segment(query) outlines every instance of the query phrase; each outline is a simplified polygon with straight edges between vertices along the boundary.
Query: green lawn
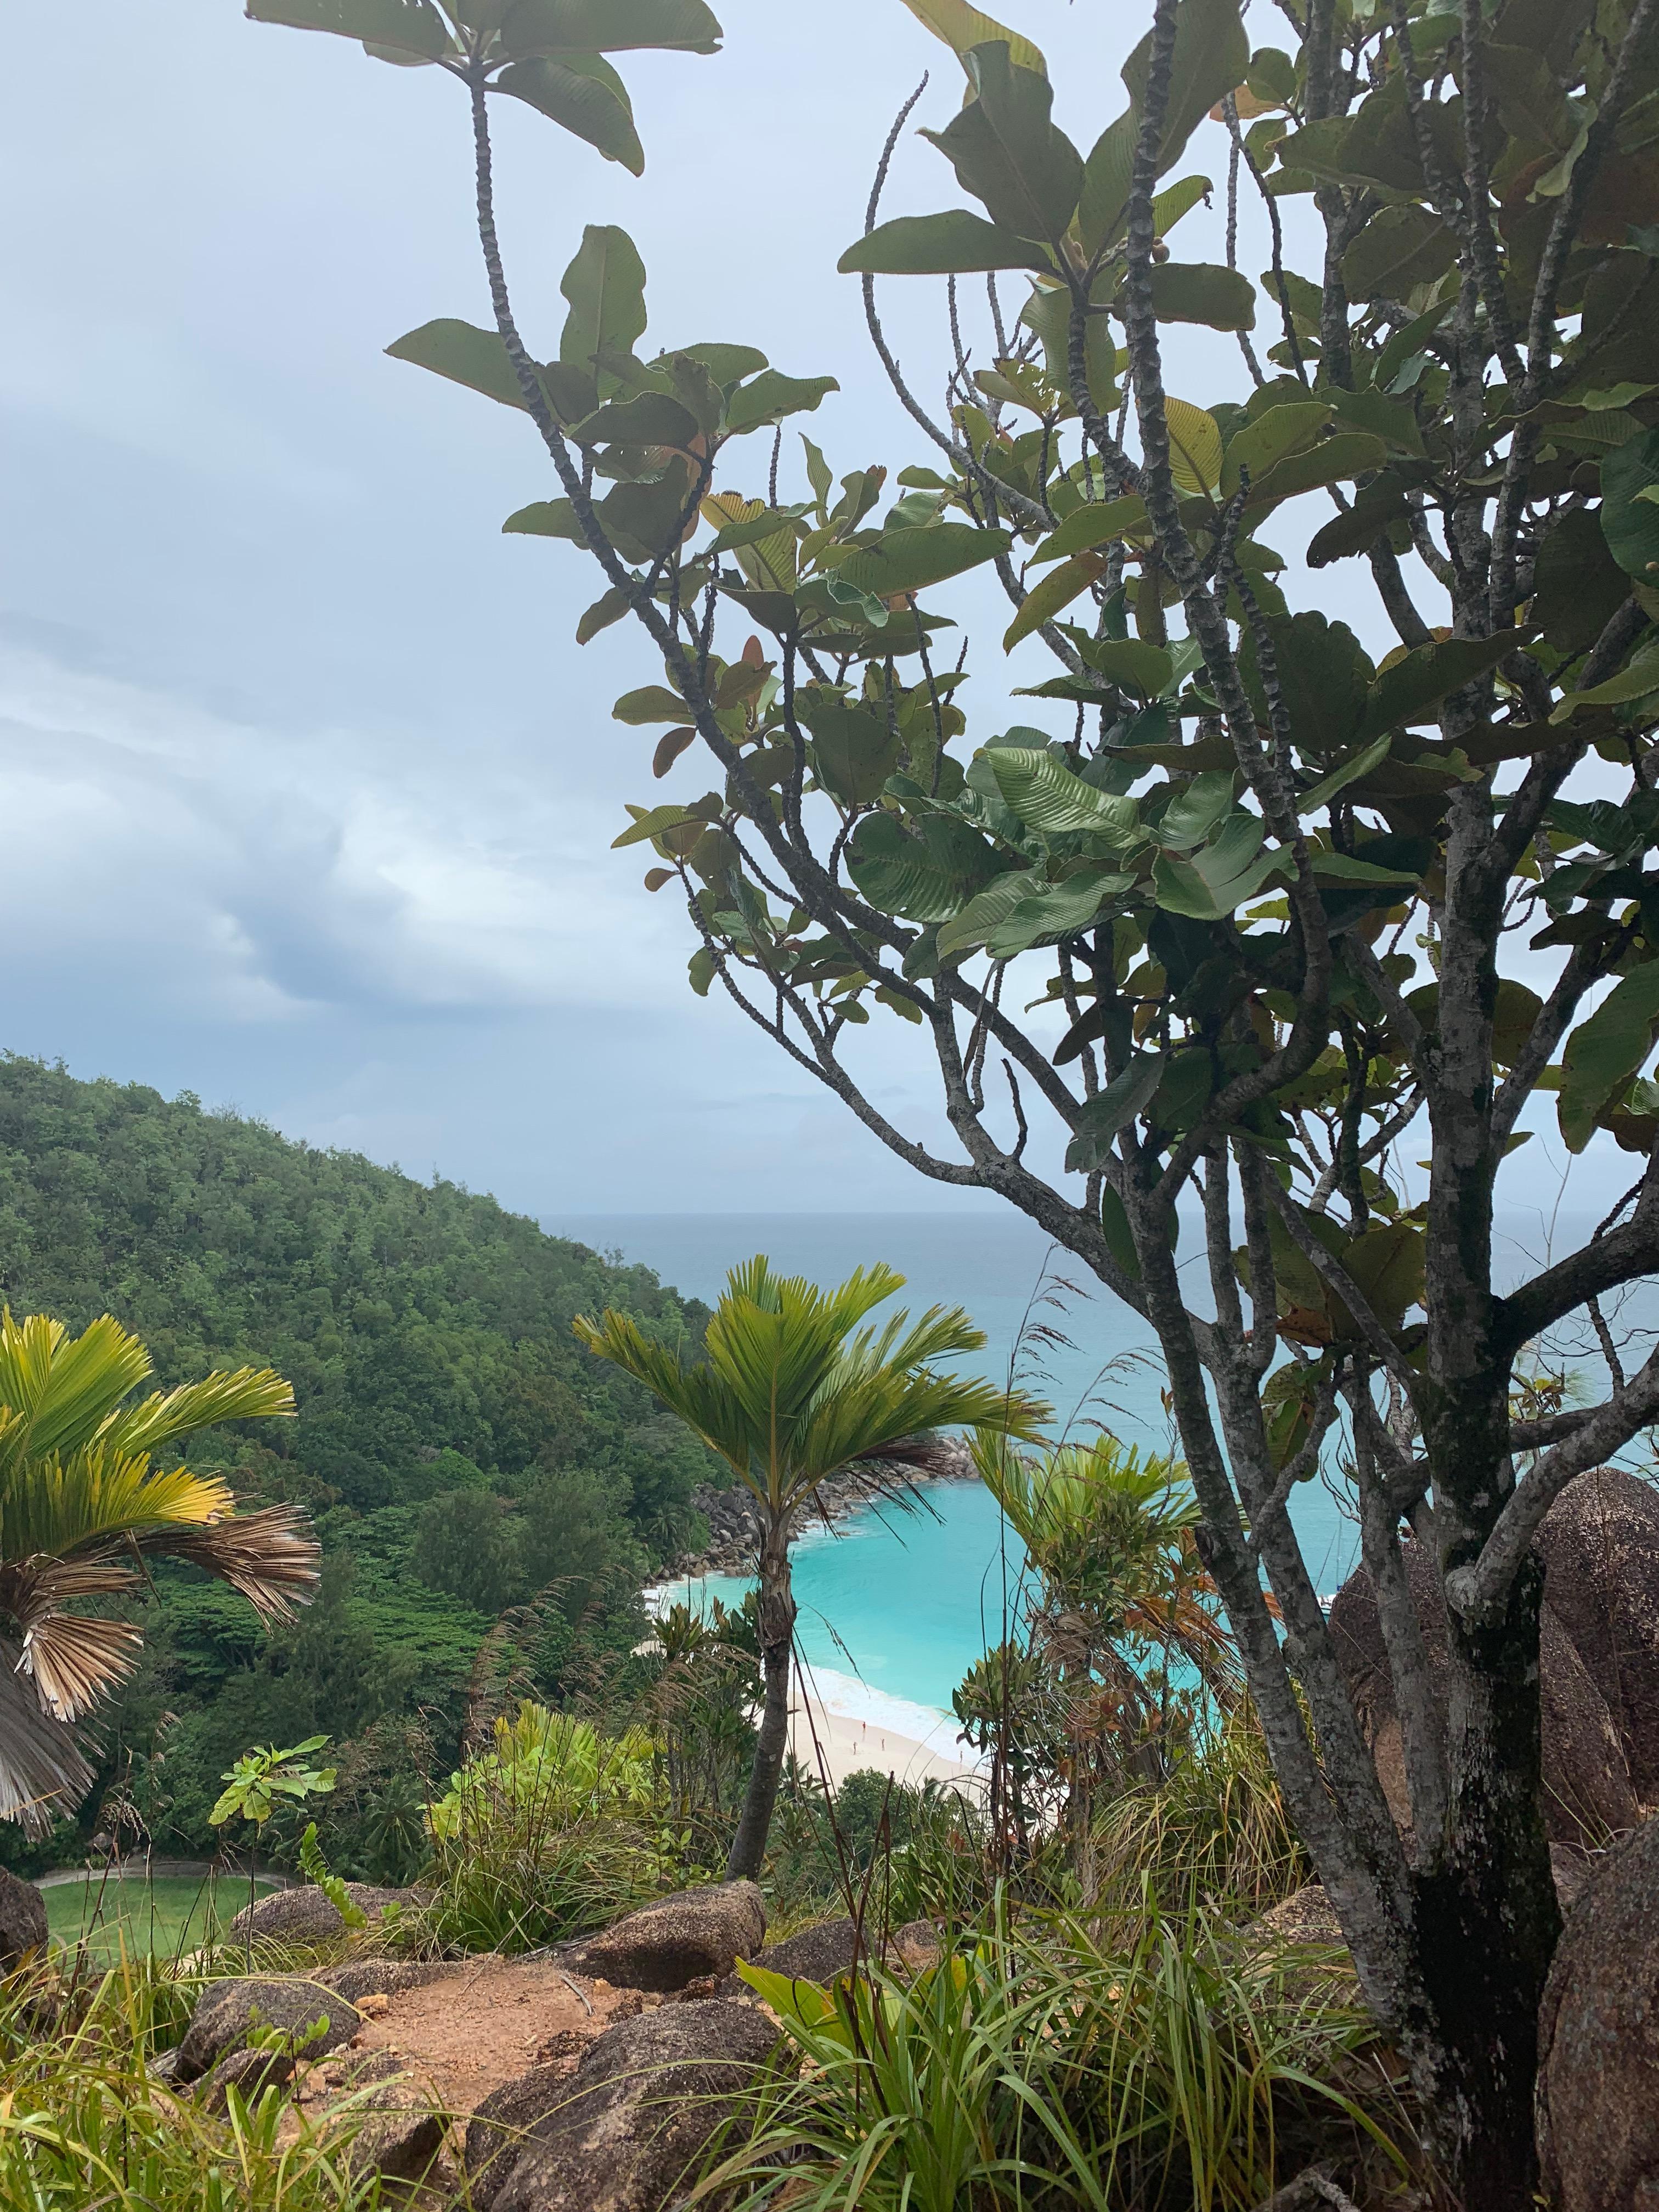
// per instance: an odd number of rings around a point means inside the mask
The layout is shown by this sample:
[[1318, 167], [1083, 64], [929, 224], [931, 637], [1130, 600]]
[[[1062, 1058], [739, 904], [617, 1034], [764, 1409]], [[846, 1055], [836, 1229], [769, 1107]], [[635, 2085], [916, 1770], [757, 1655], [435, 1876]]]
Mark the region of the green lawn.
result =
[[[168, 1954], [195, 1948], [207, 1941], [215, 1926], [223, 1927], [248, 1899], [246, 1881], [222, 1877], [163, 1877], [149, 1883], [140, 1875], [102, 1882], [95, 1876], [50, 1886], [44, 1892], [52, 1936], [68, 1946], [87, 1937], [91, 1954], [103, 1960], [116, 1958], [124, 1942], [129, 1956], [154, 1951]], [[261, 1882], [258, 1890], [264, 1894], [273, 1885]]]

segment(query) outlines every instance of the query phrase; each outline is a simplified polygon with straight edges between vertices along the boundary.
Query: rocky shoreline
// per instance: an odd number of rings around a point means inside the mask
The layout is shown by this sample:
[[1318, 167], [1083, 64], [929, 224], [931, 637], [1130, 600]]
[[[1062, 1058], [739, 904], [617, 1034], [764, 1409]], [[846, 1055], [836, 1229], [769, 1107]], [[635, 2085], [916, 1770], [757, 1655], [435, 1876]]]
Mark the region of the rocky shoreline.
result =
[[[678, 1555], [654, 1577], [658, 1583], [713, 1575], [742, 1577], [752, 1575], [760, 1537], [759, 1515], [746, 1490], [737, 1485], [721, 1492], [703, 1485], [693, 1495], [692, 1504], [708, 1523], [708, 1542], [700, 1551]], [[797, 1532], [827, 1520], [832, 1523], [847, 1518], [871, 1501], [867, 1483], [855, 1476], [839, 1475], [829, 1478], [818, 1486], [815, 1504], [797, 1513]], [[935, 1483], [978, 1480], [967, 1438], [951, 1436], [930, 1447], [930, 1464], [915, 1486], [924, 1490]]]

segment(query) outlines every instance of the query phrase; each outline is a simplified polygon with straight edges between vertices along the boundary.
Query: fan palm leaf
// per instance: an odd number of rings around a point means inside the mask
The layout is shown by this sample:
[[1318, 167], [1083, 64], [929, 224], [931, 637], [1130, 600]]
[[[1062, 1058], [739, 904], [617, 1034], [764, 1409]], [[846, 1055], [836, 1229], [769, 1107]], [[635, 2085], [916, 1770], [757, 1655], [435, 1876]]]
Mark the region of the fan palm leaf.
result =
[[143, 1629], [133, 1620], [75, 1609], [85, 1601], [131, 1596], [144, 1586], [146, 1557], [161, 1553], [191, 1561], [240, 1591], [266, 1621], [287, 1617], [315, 1590], [319, 1553], [303, 1514], [284, 1504], [242, 1514], [221, 1476], [152, 1463], [155, 1450], [206, 1425], [293, 1413], [292, 1388], [271, 1370], [244, 1369], [125, 1403], [151, 1370], [144, 1345], [106, 1315], [76, 1337], [50, 1316], [0, 1314], [0, 1616], [9, 1616], [19, 1640], [0, 1639], [0, 1814], [38, 1831], [80, 1799], [93, 1777], [71, 1729], [131, 1671], [143, 1644]]

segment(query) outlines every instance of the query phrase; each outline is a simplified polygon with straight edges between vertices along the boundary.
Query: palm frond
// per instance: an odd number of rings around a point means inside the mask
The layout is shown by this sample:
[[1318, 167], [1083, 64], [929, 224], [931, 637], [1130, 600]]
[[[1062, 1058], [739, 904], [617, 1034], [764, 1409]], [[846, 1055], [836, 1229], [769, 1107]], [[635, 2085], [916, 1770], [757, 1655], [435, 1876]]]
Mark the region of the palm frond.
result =
[[191, 1431], [240, 1419], [292, 1417], [295, 1410], [292, 1385], [272, 1370], [251, 1368], [215, 1372], [199, 1382], [185, 1385], [167, 1393], [156, 1393], [106, 1422], [100, 1438], [126, 1455], [152, 1450]]
[[158, 1533], [138, 1540], [141, 1551], [161, 1551], [191, 1563], [226, 1582], [252, 1605], [264, 1622], [292, 1619], [297, 1606], [309, 1602], [316, 1589], [320, 1570], [320, 1548], [304, 1511], [288, 1504], [276, 1504], [246, 1513], [228, 1515], [199, 1529]]
[[0, 1403], [22, 1416], [22, 1426], [9, 1438], [9, 1457], [37, 1456], [76, 1449], [90, 1442], [122, 1400], [152, 1369], [144, 1345], [106, 1314], [93, 1322], [78, 1338], [70, 1338], [61, 1322], [39, 1314], [16, 1323], [8, 1309], [0, 1316]]
[[36, 1690], [19, 1674], [21, 1656], [16, 1645], [0, 1638], [0, 1818], [19, 1824], [30, 1837], [45, 1836], [58, 1816], [74, 1810], [92, 1787], [94, 1776], [71, 1730], [41, 1710]]
[[152, 1471], [148, 1453], [125, 1454], [102, 1439], [65, 1458], [54, 1454], [25, 1462], [0, 1484], [0, 1558], [14, 1560], [44, 1553], [65, 1553], [128, 1534], [139, 1536], [209, 1524], [233, 1510], [233, 1496], [222, 1478], [183, 1468]]

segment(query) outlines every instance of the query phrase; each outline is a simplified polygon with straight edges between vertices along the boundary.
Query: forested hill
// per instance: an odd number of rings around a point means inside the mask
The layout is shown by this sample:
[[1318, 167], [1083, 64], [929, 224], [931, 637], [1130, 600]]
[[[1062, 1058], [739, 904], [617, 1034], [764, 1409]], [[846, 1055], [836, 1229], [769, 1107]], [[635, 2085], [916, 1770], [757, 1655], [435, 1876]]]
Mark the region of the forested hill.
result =
[[148, 1611], [151, 1650], [112, 1738], [112, 1760], [167, 1759], [151, 1778], [179, 1843], [196, 1839], [218, 1768], [250, 1741], [326, 1730], [366, 1765], [362, 1795], [408, 1765], [416, 1714], [441, 1761], [460, 1721], [462, 1691], [478, 1644], [500, 1611], [553, 1585], [563, 1611], [525, 1662], [548, 1693], [599, 1644], [625, 1639], [641, 1572], [691, 1536], [690, 1492], [711, 1470], [703, 1450], [636, 1386], [584, 1353], [571, 1334], [572, 1316], [611, 1304], [628, 1309], [672, 1340], [700, 1334], [706, 1310], [679, 1299], [646, 1267], [620, 1267], [453, 1183], [424, 1184], [361, 1158], [289, 1141], [260, 1124], [138, 1085], [75, 1079], [60, 1068], [10, 1055], [0, 1060], [0, 1291], [15, 1312], [50, 1311], [76, 1328], [106, 1310], [146, 1340], [164, 1386], [222, 1364], [273, 1364], [294, 1382], [299, 1418], [201, 1439], [191, 1461], [226, 1466], [244, 1494], [301, 1499], [314, 1513], [328, 1560], [323, 1596], [298, 1630], [262, 1639], [245, 1604], [185, 1570], [167, 1577]]

